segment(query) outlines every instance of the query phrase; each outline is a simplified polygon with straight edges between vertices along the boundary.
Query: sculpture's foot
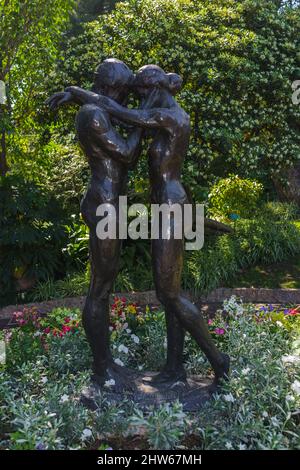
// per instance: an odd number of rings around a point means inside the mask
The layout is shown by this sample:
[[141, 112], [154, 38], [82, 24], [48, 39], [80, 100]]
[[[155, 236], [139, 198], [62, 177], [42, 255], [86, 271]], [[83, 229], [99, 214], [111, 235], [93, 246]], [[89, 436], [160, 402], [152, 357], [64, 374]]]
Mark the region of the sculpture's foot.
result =
[[213, 393], [218, 392], [221, 387], [223, 383], [229, 380], [230, 363], [230, 359], [229, 355], [222, 353], [223, 360], [223, 364], [220, 368], [218, 372], [216, 372], [214, 380], [210, 388], [211, 393]]
[[165, 367], [163, 370], [154, 376], [145, 380], [147, 383], [151, 383], [153, 385], [157, 385], [167, 383], [186, 382], [187, 376], [185, 371], [183, 367], [181, 367], [177, 369], [176, 370]]
[[119, 401], [120, 397], [124, 398], [129, 395], [133, 395], [136, 391], [136, 385], [135, 380], [138, 375], [136, 372], [124, 367], [118, 365], [111, 361], [104, 372], [101, 374], [94, 373], [91, 377], [91, 381], [89, 385], [83, 388], [81, 395], [81, 401], [84, 405], [93, 410], [98, 409], [104, 391], [108, 397], [117, 402]]
[[131, 392], [135, 390], [135, 386], [133, 380], [134, 372], [129, 369], [121, 367], [116, 364], [112, 363], [107, 368], [104, 373], [100, 375], [96, 373], [93, 374], [91, 378], [93, 384], [95, 384], [104, 390], [110, 391], [114, 393], [122, 393]]
[[134, 370], [124, 366], [121, 366], [112, 361], [109, 366], [116, 374], [118, 374], [123, 377], [126, 377], [131, 380], [136, 378], [139, 375], [137, 371]]

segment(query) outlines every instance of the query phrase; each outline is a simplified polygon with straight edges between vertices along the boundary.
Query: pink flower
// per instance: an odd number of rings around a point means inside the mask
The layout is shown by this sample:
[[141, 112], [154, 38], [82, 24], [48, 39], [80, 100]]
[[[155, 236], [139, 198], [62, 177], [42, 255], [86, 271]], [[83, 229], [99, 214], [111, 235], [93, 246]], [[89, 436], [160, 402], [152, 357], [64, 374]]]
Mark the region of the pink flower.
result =
[[23, 312], [19, 311], [18, 312], [14, 312], [13, 315], [15, 319], [18, 319], [23, 317]]
[[211, 319], [208, 320], [208, 325], [212, 325], [213, 324], [213, 320]]
[[49, 326], [45, 328], [44, 331], [45, 334], [49, 334], [51, 330]]
[[298, 307], [299, 308], [289, 310], [289, 311], [288, 315], [293, 316], [299, 315], [300, 313], [298, 309], [300, 308]]
[[225, 334], [225, 330], [222, 328], [216, 328], [214, 332], [215, 332], [215, 334], [219, 335], [223, 335]]

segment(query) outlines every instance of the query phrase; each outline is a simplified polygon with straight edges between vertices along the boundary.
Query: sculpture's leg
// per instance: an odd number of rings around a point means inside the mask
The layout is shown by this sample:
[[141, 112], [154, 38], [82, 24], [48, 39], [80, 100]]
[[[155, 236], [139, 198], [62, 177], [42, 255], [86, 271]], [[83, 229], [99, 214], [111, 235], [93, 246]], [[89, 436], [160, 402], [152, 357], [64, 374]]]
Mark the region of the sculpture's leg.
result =
[[[191, 302], [180, 294], [182, 265], [183, 265], [183, 244], [182, 240], [176, 240], [172, 238], [168, 240], [153, 240], [152, 244], [153, 248], [154, 275], [155, 279], [156, 290], [158, 298], [164, 306], [167, 312], [172, 312], [184, 329], [185, 329], [192, 335], [211, 364], [215, 374], [215, 383], [218, 384], [220, 380], [228, 375], [229, 369], [229, 357], [221, 353], [216, 347], [212, 339], [205, 321], [199, 309]], [[175, 337], [170, 337], [170, 355], [172, 350], [176, 350]], [[176, 364], [177, 370], [180, 371], [182, 364]]]
[[106, 380], [108, 377], [107, 369], [112, 360], [109, 344], [109, 339], [110, 335], [109, 328], [109, 297], [113, 284], [118, 272], [120, 250], [121, 244], [121, 240], [99, 240], [94, 230], [91, 230], [90, 239], [91, 280], [83, 314], [83, 324], [93, 355], [93, 369], [100, 382]]

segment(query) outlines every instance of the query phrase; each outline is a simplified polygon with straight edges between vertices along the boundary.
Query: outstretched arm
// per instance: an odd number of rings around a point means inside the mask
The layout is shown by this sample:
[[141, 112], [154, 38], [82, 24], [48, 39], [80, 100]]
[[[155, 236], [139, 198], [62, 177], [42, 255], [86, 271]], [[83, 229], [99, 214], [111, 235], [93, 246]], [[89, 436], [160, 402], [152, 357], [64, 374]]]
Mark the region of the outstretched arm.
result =
[[78, 97], [78, 99], [83, 97], [90, 101], [87, 101], [98, 105], [112, 116], [124, 122], [146, 128], [168, 128], [172, 127], [172, 114], [168, 108], [152, 108], [150, 104], [151, 102], [151, 95], [149, 99], [149, 103], [145, 102], [144, 106], [152, 109], [129, 109], [120, 105], [110, 98], [90, 92], [87, 92], [77, 87], [68, 87], [65, 91], [70, 92]]
[[99, 95], [90, 91], [83, 89], [79, 87], [72, 86], [67, 88], [64, 92], [59, 92], [54, 94], [46, 100], [46, 104], [49, 105], [51, 110], [54, 110], [60, 106], [64, 104], [75, 104], [82, 105], [91, 103], [92, 104], [97, 104]]

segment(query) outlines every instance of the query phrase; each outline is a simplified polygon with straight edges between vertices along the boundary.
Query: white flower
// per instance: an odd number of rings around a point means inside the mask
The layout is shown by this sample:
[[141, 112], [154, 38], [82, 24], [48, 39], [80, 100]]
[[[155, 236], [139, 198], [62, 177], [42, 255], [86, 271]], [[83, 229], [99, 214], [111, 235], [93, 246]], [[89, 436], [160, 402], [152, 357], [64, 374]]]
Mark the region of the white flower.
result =
[[127, 327], [126, 332], [129, 334], [131, 334], [131, 330], [128, 328]]
[[286, 396], [286, 401], [289, 402], [291, 402], [295, 401], [295, 397], [289, 394]]
[[227, 441], [225, 445], [225, 447], [229, 450], [233, 448], [232, 445], [232, 443], [228, 441]]
[[247, 375], [248, 375], [251, 369], [248, 367], [243, 369], [242, 368], [242, 372], [241, 370], [242, 375], [246, 376]]
[[83, 440], [83, 441], [91, 437], [92, 436], [92, 432], [89, 428], [85, 428], [87, 429], [84, 429], [81, 436], [81, 440]]
[[292, 355], [286, 355], [282, 357], [282, 358], [283, 363], [289, 363], [294, 364], [292, 363], [296, 364], [300, 363], [300, 356]]
[[69, 396], [66, 394], [65, 394], [61, 396], [60, 403], [64, 403], [68, 401], [69, 400]]
[[40, 331], [38, 331], [34, 333], [33, 336], [36, 337], [42, 336], [44, 334]]
[[273, 417], [272, 416], [271, 421], [274, 427], [279, 427], [279, 422], [277, 417]]
[[262, 415], [265, 419], [266, 418], [269, 416], [268, 413], [269, 412], [263, 411]]
[[139, 371], [142, 371], [144, 367], [141, 365], [139, 365], [138, 368]]
[[124, 365], [124, 363], [118, 358], [113, 361], [118, 365], [123, 367]]
[[41, 381], [42, 384], [44, 384], [48, 382], [48, 378], [45, 376], [43, 376], [40, 381]]
[[125, 345], [121, 344], [120, 346], [119, 344], [118, 351], [119, 352], [125, 352], [123, 353], [128, 354], [128, 349]]
[[291, 388], [296, 395], [300, 395], [300, 381], [296, 380], [295, 380], [291, 386]]
[[139, 337], [134, 334], [133, 335], [132, 333], [131, 338], [136, 344], [139, 344], [140, 340]]
[[243, 304], [241, 300], [239, 301], [236, 296], [232, 296], [229, 300], [225, 300], [223, 303], [223, 307], [226, 312], [233, 316], [240, 316], [242, 315], [244, 311]]
[[115, 385], [115, 381], [114, 379], [110, 379], [110, 380], [105, 381], [104, 386], [107, 387], [111, 387]]
[[240, 451], [241, 450], [246, 450], [247, 448], [248, 447], [244, 444], [242, 444], [240, 443], [238, 447]]
[[283, 323], [279, 321], [276, 321], [276, 325], [280, 327], [281, 328], [283, 328]]
[[228, 394], [223, 396], [225, 401], [227, 402], [231, 402], [233, 403], [237, 400], [233, 397], [232, 393], [230, 393]]

